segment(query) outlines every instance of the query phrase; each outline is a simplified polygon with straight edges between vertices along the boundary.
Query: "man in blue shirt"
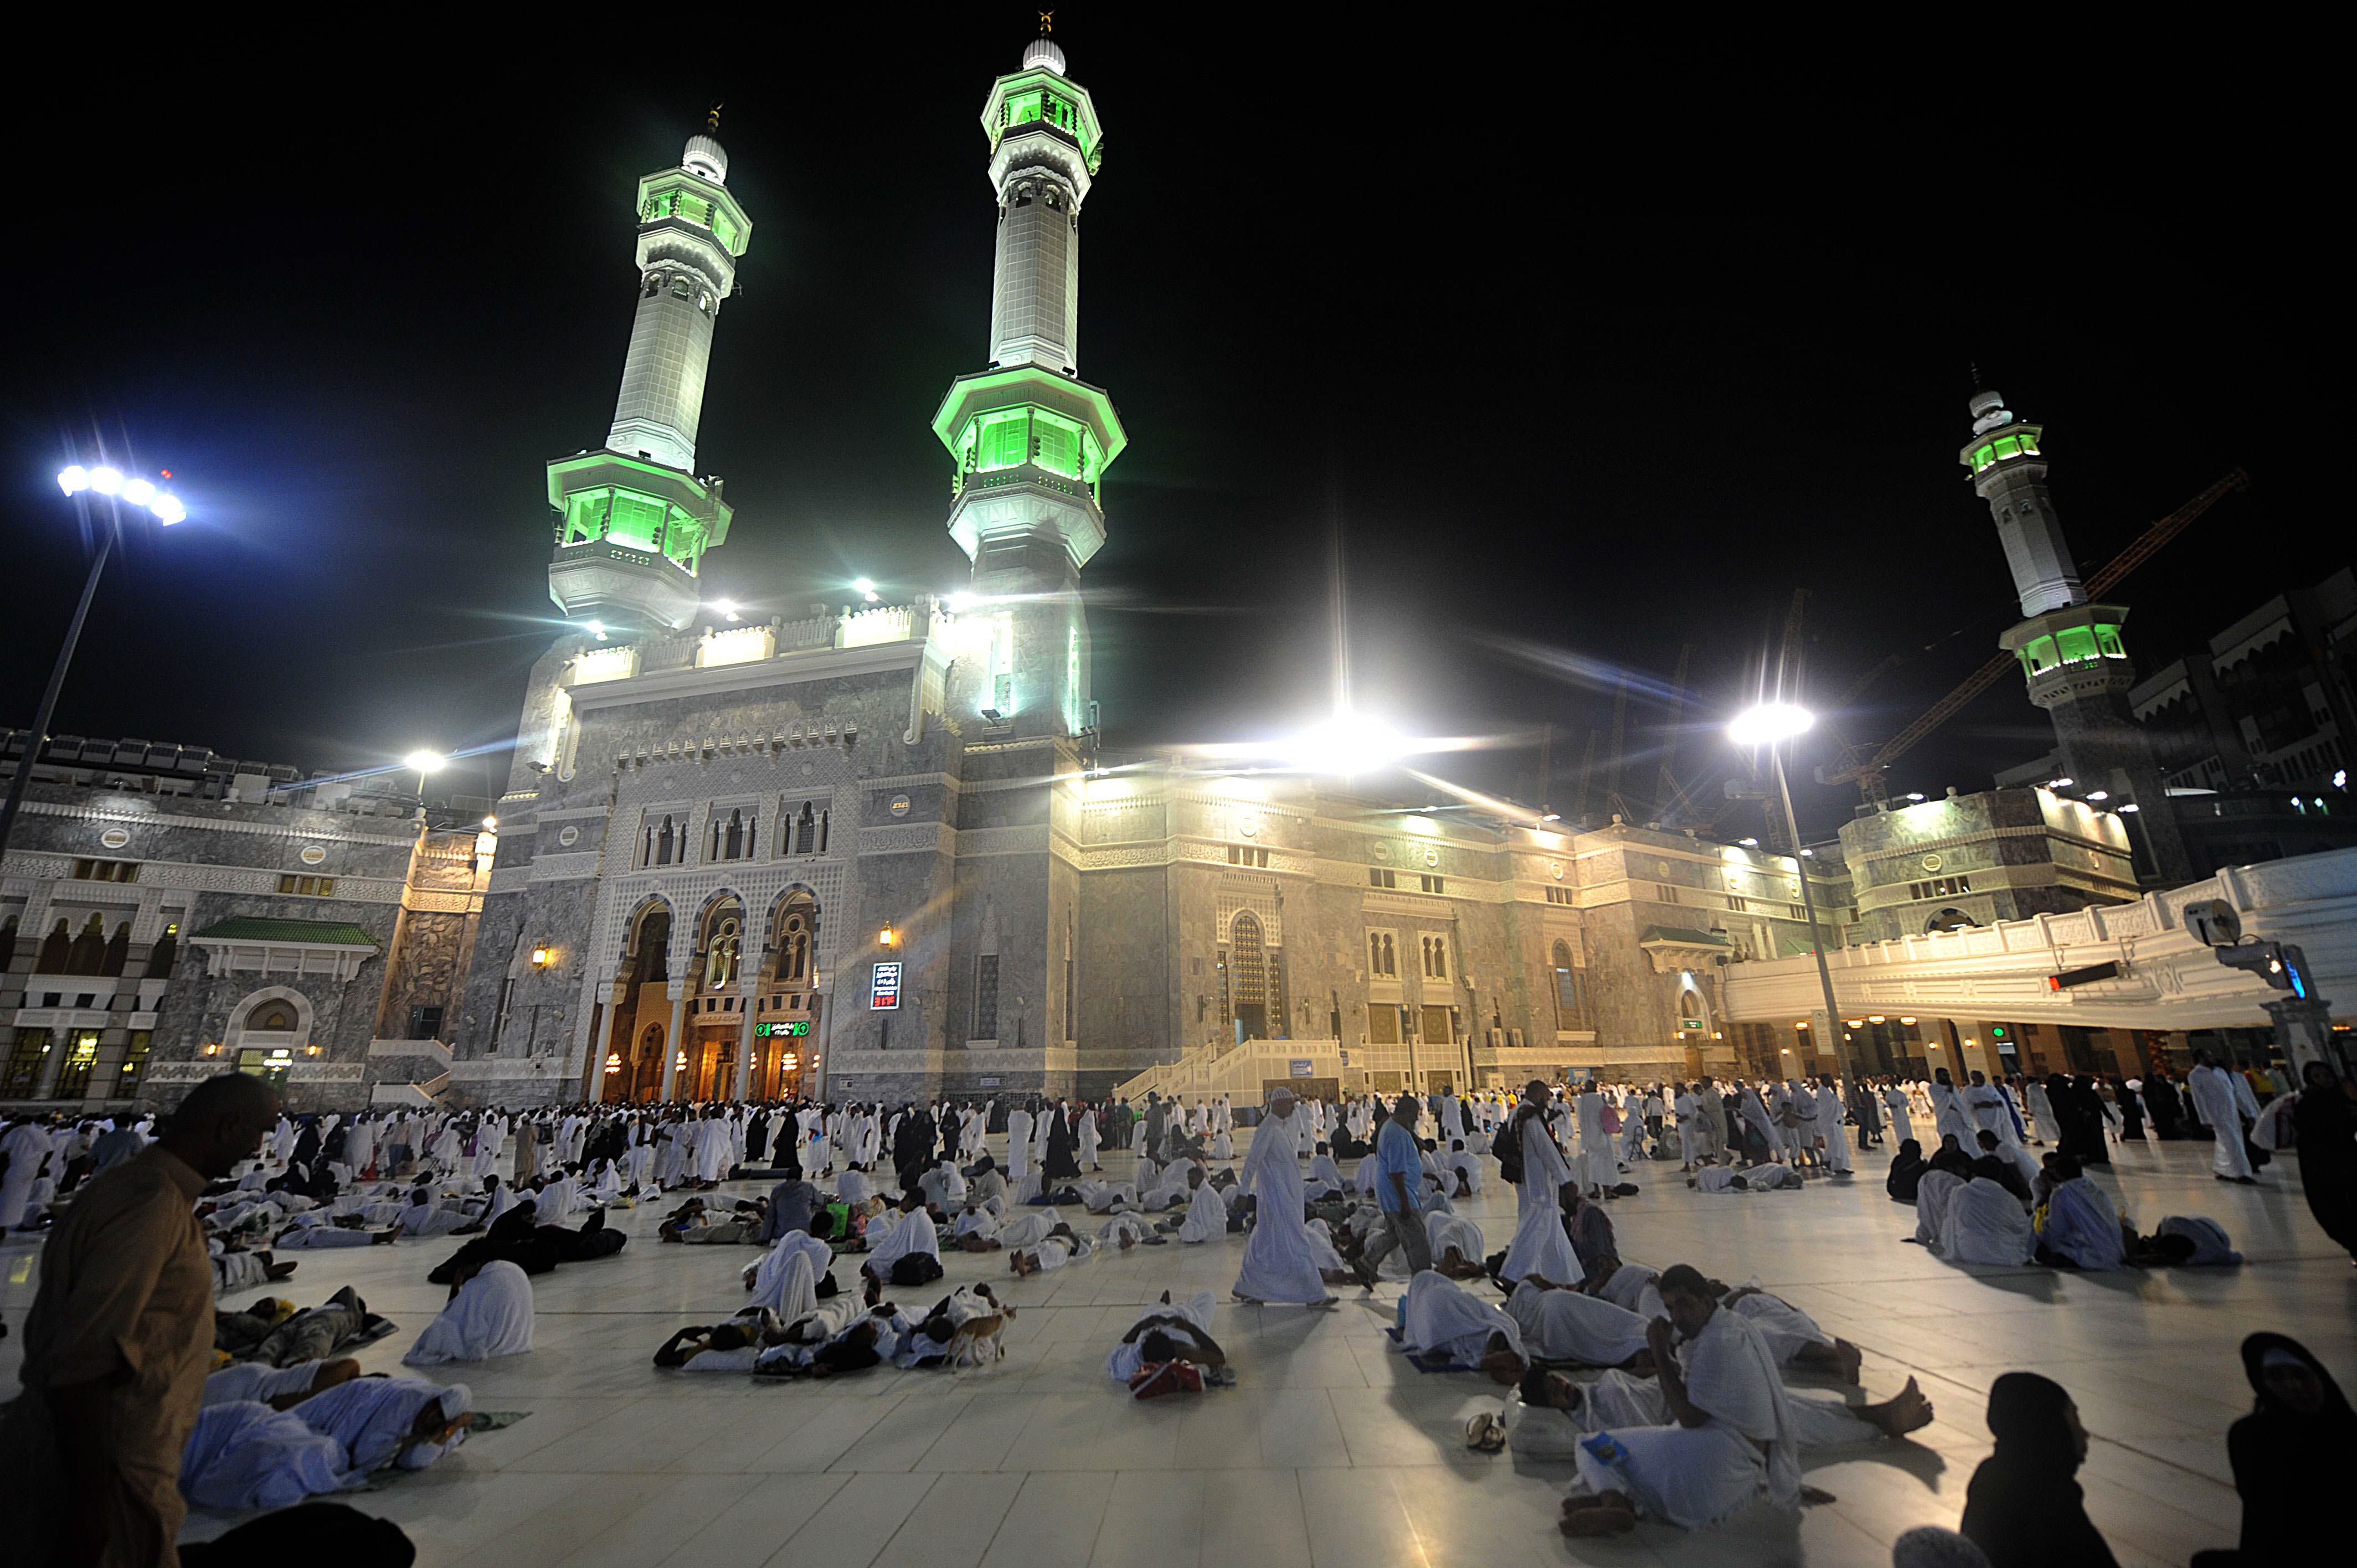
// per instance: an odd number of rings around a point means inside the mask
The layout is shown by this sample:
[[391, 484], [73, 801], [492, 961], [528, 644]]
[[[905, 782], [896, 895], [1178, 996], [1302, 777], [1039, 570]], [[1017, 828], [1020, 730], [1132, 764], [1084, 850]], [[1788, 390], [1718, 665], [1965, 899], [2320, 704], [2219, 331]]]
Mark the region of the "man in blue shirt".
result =
[[1432, 1269], [1426, 1230], [1416, 1200], [1424, 1176], [1421, 1155], [1414, 1133], [1420, 1109], [1414, 1094], [1404, 1094], [1379, 1132], [1372, 1158], [1377, 1162], [1376, 1195], [1382, 1212], [1383, 1227], [1369, 1237], [1356, 1269], [1362, 1286], [1372, 1289], [1382, 1260], [1395, 1246], [1405, 1248], [1412, 1273]]

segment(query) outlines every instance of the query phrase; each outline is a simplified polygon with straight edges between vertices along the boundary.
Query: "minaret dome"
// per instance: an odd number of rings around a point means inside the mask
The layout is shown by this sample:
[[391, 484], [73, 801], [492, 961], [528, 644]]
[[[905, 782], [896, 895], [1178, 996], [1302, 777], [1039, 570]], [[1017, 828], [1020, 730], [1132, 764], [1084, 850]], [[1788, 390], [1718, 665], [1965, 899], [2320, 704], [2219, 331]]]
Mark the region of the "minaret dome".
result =
[[697, 134], [688, 140], [682, 162], [683, 167], [719, 184], [725, 184], [727, 171], [727, 156], [721, 144], [710, 134]]
[[1027, 48], [1022, 58], [1022, 70], [1044, 69], [1059, 75], [1068, 75], [1066, 56], [1060, 47], [1049, 38], [1043, 36], [1032, 41]]

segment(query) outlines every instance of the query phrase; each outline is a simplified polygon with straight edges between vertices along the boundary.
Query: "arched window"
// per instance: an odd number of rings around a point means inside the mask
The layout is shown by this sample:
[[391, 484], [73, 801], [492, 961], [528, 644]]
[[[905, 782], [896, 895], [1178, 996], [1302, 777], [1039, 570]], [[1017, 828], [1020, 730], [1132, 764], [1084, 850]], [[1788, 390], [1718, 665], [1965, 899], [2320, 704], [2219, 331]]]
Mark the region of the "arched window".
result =
[[0, 927], [0, 973], [5, 973], [13, 964], [20, 919], [17, 916], [10, 915]]
[[250, 1032], [293, 1032], [299, 1028], [299, 1016], [293, 1004], [282, 999], [273, 999], [257, 1004], [248, 1015], [244, 1027]]
[[1978, 923], [1960, 910], [1951, 907], [1942, 908], [1926, 921], [1926, 931], [1930, 933], [1945, 933], [1976, 927]]
[[145, 978], [155, 979], [169, 978], [177, 959], [177, 923], [168, 924], [151, 949]]
[[35, 972], [59, 976], [67, 972], [67, 963], [73, 943], [66, 919], [59, 918], [44, 940], [37, 956]]
[[815, 815], [813, 802], [804, 801], [796, 822], [795, 854], [807, 854], [813, 853], [815, 828]]
[[82, 929], [73, 940], [68, 953], [64, 972], [70, 975], [96, 975], [101, 972], [106, 950], [102, 916], [93, 913]]
[[723, 845], [723, 858], [732, 860], [742, 858], [745, 853], [744, 828], [741, 811], [732, 808], [725, 831]]
[[674, 832], [672, 819], [667, 813], [662, 819], [653, 843], [653, 853], [651, 863], [659, 865], [671, 865], [673, 859]]
[[1679, 995], [1677, 1014], [1681, 1029], [1700, 1029], [1706, 1026], [1706, 1016], [1702, 998], [1695, 989], [1690, 986], [1684, 989]]
[[108, 941], [101, 961], [100, 973], [104, 976], [119, 977], [123, 973], [127, 958], [130, 938], [128, 921], [119, 923], [112, 939]]
[[801, 983], [808, 977], [810, 940], [809, 926], [802, 915], [796, 913], [788, 916], [784, 921], [780, 953], [780, 980], [789, 983]]
[[1370, 975], [1381, 975], [1384, 973], [1383, 935], [1379, 932], [1371, 932], [1369, 936], [1370, 947]]
[[707, 944], [705, 975], [705, 989], [719, 992], [737, 979], [741, 941], [740, 922], [735, 915], [729, 915], [719, 918], [712, 927]]
[[1553, 944], [1552, 961], [1557, 1030], [1569, 1031], [1579, 1027], [1579, 1004], [1577, 980], [1567, 943], [1559, 940]]

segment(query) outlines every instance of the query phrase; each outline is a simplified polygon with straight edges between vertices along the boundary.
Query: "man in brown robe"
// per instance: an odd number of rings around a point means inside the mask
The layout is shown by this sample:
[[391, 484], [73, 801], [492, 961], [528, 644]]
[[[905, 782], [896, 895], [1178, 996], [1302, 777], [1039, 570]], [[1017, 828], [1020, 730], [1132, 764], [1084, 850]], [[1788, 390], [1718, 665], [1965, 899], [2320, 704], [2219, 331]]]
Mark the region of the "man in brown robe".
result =
[[189, 1093], [156, 1144], [87, 1183], [48, 1238], [41, 1257], [39, 1290], [25, 1321], [24, 1391], [0, 1424], [0, 1473], [8, 1482], [11, 1562], [76, 1568], [177, 1568], [175, 1541], [187, 1509], [177, 1485], [183, 1452], [198, 1415], [213, 1341], [213, 1274], [194, 1204], [207, 1183], [227, 1176], [276, 1121], [278, 1096], [259, 1078], [231, 1072], [205, 1081]]

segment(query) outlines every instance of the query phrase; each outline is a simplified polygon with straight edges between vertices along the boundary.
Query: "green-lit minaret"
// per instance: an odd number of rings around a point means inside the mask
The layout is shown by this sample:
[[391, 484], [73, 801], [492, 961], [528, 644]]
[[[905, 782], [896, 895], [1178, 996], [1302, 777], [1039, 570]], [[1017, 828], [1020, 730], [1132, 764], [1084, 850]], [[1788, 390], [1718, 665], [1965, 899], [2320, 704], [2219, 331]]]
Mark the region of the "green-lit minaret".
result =
[[752, 224], [726, 186], [727, 156], [713, 134], [691, 137], [679, 165], [641, 177], [638, 190], [638, 284], [634, 323], [615, 417], [605, 446], [549, 463], [547, 499], [557, 512], [555, 553], [549, 570], [551, 596], [571, 619], [624, 628], [683, 627], [693, 618], [699, 602], [697, 574], [704, 551], [725, 542], [731, 513], [717, 478], [695, 477], [693, 465], [707, 365], [719, 306], [733, 289], [736, 263], [748, 247]]
[[931, 425], [956, 462], [949, 531], [972, 561], [975, 613], [991, 617], [972, 685], [961, 685], [960, 700], [997, 730], [1022, 736], [1074, 735], [1089, 724], [1089, 639], [1077, 574], [1104, 542], [1101, 478], [1126, 441], [1109, 394], [1077, 377], [1079, 216], [1101, 162], [1103, 132], [1090, 93], [1067, 77], [1064, 52], [1044, 35], [1026, 50], [1020, 70], [994, 82], [981, 119], [991, 145], [989, 174], [998, 208], [988, 369], [955, 380]]

